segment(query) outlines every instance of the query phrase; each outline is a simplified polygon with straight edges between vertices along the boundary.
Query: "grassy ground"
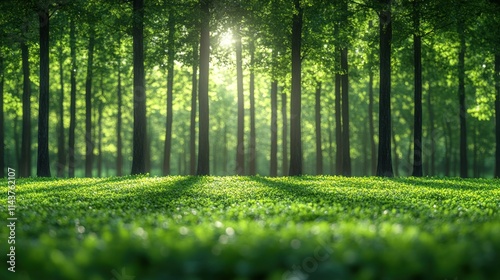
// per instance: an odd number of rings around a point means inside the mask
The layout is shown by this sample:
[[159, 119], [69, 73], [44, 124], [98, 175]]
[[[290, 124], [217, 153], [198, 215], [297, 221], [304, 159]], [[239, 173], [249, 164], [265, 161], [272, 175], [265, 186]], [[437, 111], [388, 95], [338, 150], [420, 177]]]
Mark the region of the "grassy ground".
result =
[[[276, 178], [258, 177], [177, 177], [161, 178], [135, 177], [92, 179], [18, 179], [16, 184], [15, 273], [9, 272], [5, 266], [0, 272], [0, 279], [289, 279], [500, 279], [500, 181], [480, 179], [397, 178], [393, 179], [321, 177]], [[3, 208], [0, 218], [5, 224], [0, 227], [2, 250], [0, 260], [5, 264], [8, 260], [9, 248], [6, 244], [9, 234], [7, 209]], [[1, 181], [2, 204], [7, 201], [7, 180]]]

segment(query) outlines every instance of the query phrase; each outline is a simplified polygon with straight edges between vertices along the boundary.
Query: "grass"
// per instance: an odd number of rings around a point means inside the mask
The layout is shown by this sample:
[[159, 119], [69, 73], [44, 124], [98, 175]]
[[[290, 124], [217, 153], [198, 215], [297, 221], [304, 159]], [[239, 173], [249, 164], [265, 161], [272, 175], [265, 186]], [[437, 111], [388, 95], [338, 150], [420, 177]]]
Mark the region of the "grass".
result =
[[[18, 179], [16, 195], [16, 277], [5, 268], [0, 271], [0, 279], [303, 279], [500, 279], [500, 182], [494, 179], [404, 178], [387, 179], [308, 176], [294, 178], [242, 177], [174, 177], [134, 177], [91, 179]], [[0, 260], [6, 264], [8, 228], [4, 224], [0, 229], [2, 249]], [[0, 189], [3, 203], [7, 198], [7, 182], [2, 179]], [[7, 225], [8, 212], [5, 208], [0, 213], [0, 219]]]

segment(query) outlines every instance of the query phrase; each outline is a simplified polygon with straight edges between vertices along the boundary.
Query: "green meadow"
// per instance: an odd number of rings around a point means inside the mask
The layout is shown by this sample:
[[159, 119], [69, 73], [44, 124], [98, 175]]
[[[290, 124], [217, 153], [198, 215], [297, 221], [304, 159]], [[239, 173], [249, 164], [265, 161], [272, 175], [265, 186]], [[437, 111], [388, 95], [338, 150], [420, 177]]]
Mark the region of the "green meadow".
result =
[[[20, 179], [16, 180], [15, 274], [4, 268], [0, 273], [2, 279], [289, 279], [500, 279], [500, 182], [494, 179], [420, 178], [351, 178], [324, 176], [280, 177], [215, 177], [174, 176], [170, 177], [115, 177], [96, 179], [48, 179], [40, 178]], [[9, 233], [7, 208], [3, 207], [0, 217], [4, 224], [0, 229], [2, 249], [0, 258], [4, 264], [8, 261], [9, 245], [5, 246]], [[3, 203], [7, 202], [7, 180], [1, 180], [1, 189]]]

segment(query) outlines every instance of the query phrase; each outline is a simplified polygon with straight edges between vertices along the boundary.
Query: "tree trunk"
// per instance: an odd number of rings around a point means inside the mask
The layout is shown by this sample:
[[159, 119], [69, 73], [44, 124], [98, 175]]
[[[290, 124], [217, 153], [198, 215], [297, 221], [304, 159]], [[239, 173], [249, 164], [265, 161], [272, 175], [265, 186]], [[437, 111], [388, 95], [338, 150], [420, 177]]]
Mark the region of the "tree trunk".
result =
[[[453, 137], [450, 122], [444, 120], [445, 124], [444, 129], [446, 129], [445, 138], [445, 155], [444, 162], [445, 160], [444, 169], [444, 175], [448, 177], [449, 176], [451, 175], [451, 159], [453, 152], [453, 143], [452, 141]], [[448, 140], [447, 142], [447, 138], [448, 136]]]
[[430, 147], [430, 166], [429, 175], [433, 176], [434, 175], [436, 174], [435, 163], [436, 151], [435, 128], [435, 122], [434, 111], [432, 102], [431, 97], [431, 89], [427, 94], [427, 104], [429, 116], [429, 125]]
[[75, 175], [75, 140], [76, 118], [76, 74], [77, 70], [76, 57], [76, 38], [75, 24], [73, 19], [70, 19], [70, 44], [71, 66], [71, 74], [70, 81], [71, 85], [70, 100], [70, 118], [68, 146], [69, 157], [68, 166], [68, 177], [73, 178]]
[[495, 132], [496, 138], [496, 146], [495, 167], [495, 171], [494, 176], [499, 179], [500, 175], [500, 53], [495, 54], [495, 81], [496, 89], [495, 110], [495, 114], [496, 134]]
[[281, 89], [281, 98], [282, 112], [281, 110], [282, 116], [283, 125], [282, 128], [282, 176], [286, 176], [288, 173], [288, 141], [287, 137], [288, 133], [288, 118], [286, 108], [287, 110], [287, 96], [285, 92]]
[[369, 76], [369, 100], [368, 111], [369, 135], [371, 151], [371, 175], [376, 175], [377, 161], [377, 153], [376, 149], [375, 136], [373, 116], [374, 116], [373, 111], [374, 98], [373, 81], [373, 73], [370, 69]]
[[413, 146], [414, 152], [413, 165], [413, 169], [412, 176], [419, 177], [423, 176], [422, 163], [423, 165], [422, 156], [422, 76], [421, 53], [421, 39], [420, 35], [415, 34], [413, 35], [414, 61], [414, 128], [414, 133]]
[[40, 84], [39, 107], [38, 130], [38, 151], [37, 172], [37, 176], [42, 177], [51, 177], [50, 168], [48, 141], [49, 128], [48, 124], [49, 116], [49, 15], [48, 8], [39, 11], [40, 56]]
[[94, 143], [92, 137], [92, 99], [93, 63], [94, 50], [95, 40], [95, 31], [92, 26], [89, 32], [88, 59], [87, 70], [85, 99], [86, 113], [85, 122], [86, 126], [85, 131], [86, 152], [85, 169], [85, 177], [92, 177], [93, 162], [94, 152]]
[[102, 177], [102, 166], [103, 162], [102, 147], [102, 119], [104, 106], [102, 101], [99, 101], [98, 109], [98, 160], [97, 164], [98, 172], [98, 177]]
[[[22, 118], [22, 133], [21, 150], [20, 173], [19, 172], [20, 177], [27, 177], [31, 176], [31, 103], [30, 99], [31, 95], [31, 86], [29, 64], [29, 49], [24, 40], [21, 43], [22, 66], [23, 74], [23, 91], [22, 102], [23, 100], [22, 109], [23, 113]], [[25, 29], [24, 32], [28, 32]]]
[[342, 175], [347, 176], [351, 176], [351, 166], [350, 147], [350, 143], [349, 116], [349, 104], [348, 93], [349, 89], [348, 80], [348, 51], [347, 47], [343, 47], [341, 51], [341, 67], [343, 72], [341, 76], [342, 94]]
[[322, 150], [321, 127], [321, 91], [322, 83], [317, 81], [316, 85], [315, 100], [315, 111], [316, 145], [316, 174], [319, 175], [323, 174], [323, 159]]
[[459, 23], [458, 31], [460, 39], [460, 47], [458, 63], [458, 72], [459, 86], [458, 90], [459, 106], [460, 134], [460, 177], [464, 178], [468, 177], [468, 168], [467, 151], [466, 118], [465, 91], [465, 33], [463, 23]]
[[146, 114], [146, 98], [145, 85], [144, 66], [143, 33], [144, 5], [144, 0], [133, 0], [133, 26], [132, 30], [133, 36], [133, 72], [134, 76], [133, 80], [134, 100], [134, 113], [133, 136], [133, 156], [131, 174], [133, 175], [146, 173], [146, 149], [147, 143]]
[[1, 53], [0, 56], [0, 178], [3, 178], [5, 175], [5, 152], [4, 143], [5, 145], [4, 136], [4, 59]]
[[256, 175], [256, 138], [255, 115], [255, 86], [254, 59], [255, 49], [253, 39], [249, 42], [250, 56], [250, 77], [249, 90], [250, 112], [250, 127], [249, 160], [249, 175]]
[[209, 102], [208, 97], [209, 75], [210, 40], [210, 31], [209, 27], [210, 17], [210, 4], [211, 0], [200, 0], [201, 10], [201, 24], [200, 47], [200, 57], [199, 90], [199, 127], [198, 162], [197, 175], [209, 175], [210, 171], [209, 162]]
[[397, 152], [398, 144], [396, 140], [395, 135], [394, 133], [391, 133], [392, 143], [393, 141], [392, 149], [393, 147], [394, 161], [394, 174], [395, 176], [399, 176], [399, 156]]
[[340, 176], [343, 172], [342, 165], [342, 153], [343, 149], [342, 144], [342, 126], [341, 103], [341, 77], [340, 73], [336, 73], [335, 76], [335, 90], [334, 88], [335, 94], [335, 130], [336, 152], [336, 174]]
[[378, 155], [377, 176], [392, 177], [393, 173], [391, 151], [391, 68], [391, 52], [392, 30], [391, 7], [391, 0], [381, 0], [381, 4], [384, 6], [379, 15], [380, 47], [380, 81], [379, 114], [379, 144]]
[[293, 16], [292, 23], [292, 77], [290, 123], [291, 123], [290, 130], [290, 158], [289, 175], [292, 176], [302, 175], [302, 153], [301, 130], [301, 52], [302, 34], [303, 12], [300, 2], [300, 0], [294, 0], [294, 4], [296, 12]]
[[[118, 54], [118, 72], [117, 99], [117, 103], [118, 108], [117, 115], [117, 128], [116, 132], [117, 140], [117, 147], [116, 170], [116, 176], [123, 176], [123, 157], [122, 148], [123, 148], [121, 132], [122, 128], [122, 95], [121, 86], [122, 88], [121, 81], [121, 56], [122, 55]], [[121, 36], [118, 39], [118, 44], [119, 50], [121, 47]]]
[[242, 47], [240, 29], [239, 24], [235, 29], [235, 41], [236, 59], [237, 81], [237, 102], [238, 106], [237, 123], [237, 135], [236, 158], [236, 162], [235, 171], [237, 175], [245, 175], [245, 159], [244, 136], [244, 106], [243, 83], [242, 56]]
[[[341, 77], [342, 95], [342, 160], [342, 175], [347, 176], [351, 176], [351, 168], [350, 145], [349, 113], [349, 79], [348, 56], [348, 43], [347, 39], [344, 39], [343, 46], [340, 53], [341, 59], [341, 67], [342, 73]], [[341, 23], [342, 29], [347, 29], [349, 24], [348, 17], [348, 0], [343, 0], [341, 3], [342, 14]]]
[[164, 150], [163, 175], [170, 175], [171, 171], [170, 160], [171, 156], [172, 136], [173, 110], [173, 92], [174, 70], [174, 60], [175, 52], [174, 48], [175, 44], [175, 25], [173, 12], [173, 8], [170, 8], [168, 23], [168, 41], [167, 76], [167, 94], [166, 117], [166, 126]]
[[59, 48], [59, 65], [60, 87], [60, 94], [58, 108], [59, 123], [58, 130], [58, 151], [57, 174], [58, 177], [64, 177], [65, 168], [66, 164], [66, 154], [64, 140], [65, 140], [64, 127], [64, 79], [63, 70], [64, 66], [63, 64], [64, 58], [62, 45]]
[[277, 152], [278, 148], [277, 139], [278, 135], [277, 134], [278, 127], [277, 126], [277, 97], [278, 91], [277, 80], [273, 80], [271, 84], [271, 140], [270, 163], [270, 176], [273, 177], [277, 176]]
[[197, 101], [197, 87], [198, 79], [197, 75], [198, 69], [198, 42], [193, 43], [193, 56], [191, 84], [192, 88], [191, 95], [191, 101], [190, 124], [190, 140], [189, 144], [190, 154], [190, 164], [189, 175], [196, 175], [196, 144], [195, 140], [196, 134], [196, 119], [197, 107], [196, 109]]

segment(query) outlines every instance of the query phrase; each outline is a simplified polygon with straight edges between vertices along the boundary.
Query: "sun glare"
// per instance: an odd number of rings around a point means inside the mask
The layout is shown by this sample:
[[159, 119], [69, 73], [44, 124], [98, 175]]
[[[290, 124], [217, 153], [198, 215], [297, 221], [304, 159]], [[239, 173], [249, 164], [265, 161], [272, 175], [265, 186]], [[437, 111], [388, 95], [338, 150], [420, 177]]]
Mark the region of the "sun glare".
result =
[[227, 48], [231, 47], [234, 42], [233, 40], [233, 36], [231, 31], [228, 31], [221, 34], [220, 42], [220, 46], [226, 48]]

